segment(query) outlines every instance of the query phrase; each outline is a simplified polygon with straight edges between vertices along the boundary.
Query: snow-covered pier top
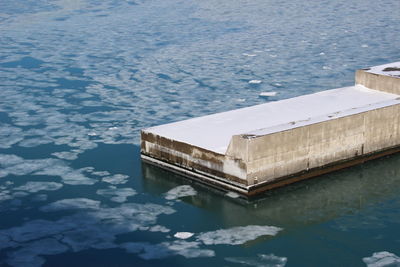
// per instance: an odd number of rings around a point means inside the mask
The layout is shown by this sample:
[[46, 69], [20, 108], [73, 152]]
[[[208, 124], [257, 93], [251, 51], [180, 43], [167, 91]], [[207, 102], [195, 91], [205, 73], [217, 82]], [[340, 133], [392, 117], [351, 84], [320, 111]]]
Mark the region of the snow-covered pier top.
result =
[[201, 117], [144, 129], [141, 134], [141, 147], [142, 159], [179, 173], [199, 181], [221, 189], [234, 191], [247, 195], [253, 195], [266, 190], [363, 162], [384, 155], [400, 151], [400, 62], [389, 64], [356, 71], [356, 85], [324, 91], [312, 94]]

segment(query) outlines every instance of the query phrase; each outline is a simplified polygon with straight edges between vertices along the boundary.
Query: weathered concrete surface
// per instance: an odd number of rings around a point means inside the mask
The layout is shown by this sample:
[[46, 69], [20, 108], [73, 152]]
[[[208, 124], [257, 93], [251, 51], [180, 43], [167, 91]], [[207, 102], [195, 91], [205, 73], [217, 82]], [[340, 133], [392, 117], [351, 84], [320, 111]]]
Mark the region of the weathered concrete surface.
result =
[[396, 94], [400, 94], [400, 85], [399, 81], [400, 75], [400, 62], [396, 62], [388, 64], [382, 65], [356, 71], [356, 75], [355, 78], [356, 84], [360, 84], [372, 89], [378, 90], [382, 91]]
[[[394, 94], [400, 85], [400, 79], [395, 71], [394, 76], [382, 74], [375, 70], [376, 74], [363, 71], [356, 71], [356, 83], [375, 87], [373, 91], [360, 85], [353, 87], [336, 89], [301, 97], [208, 116], [142, 130], [142, 141], [141, 146], [143, 159], [184, 174], [205, 183], [228, 190], [234, 190], [244, 194], [251, 195], [272, 188], [352, 165], [385, 154], [396, 152], [400, 146], [400, 95]], [[315, 107], [315, 112], [310, 112], [309, 106], [321, 102], [321, 108]], [[278, 119], [274, 112], [277, 107], [279, 112], [287, 111]], [[206, 143], [209, 138], [214, 142]], [[252, 123], [257, 126], [252, 129]], [[258, 119], [253, 122], [254, 116]], [[291, 117], [296, 119], [290, 122]], [[292, 110], [292, 105], [297, 108]]]

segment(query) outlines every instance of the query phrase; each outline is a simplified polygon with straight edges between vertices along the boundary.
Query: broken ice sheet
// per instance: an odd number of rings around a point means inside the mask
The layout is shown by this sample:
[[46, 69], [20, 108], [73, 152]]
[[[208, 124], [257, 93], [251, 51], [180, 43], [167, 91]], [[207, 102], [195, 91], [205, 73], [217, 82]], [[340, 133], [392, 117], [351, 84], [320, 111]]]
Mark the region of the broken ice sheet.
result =
[[142, 258], [147, 260], [156, 259], [160, 259], [176, 255], [180, 255], [186, 258], [209, 257], [215, 256], [215, 251], [208, 249], [203, 249], [199, 247], [200, 243], [198, 242], [191, 242], [180, 240], [169, 242], [163, 242], [159, 244], [139, 243], [133, 243], [135, 242], [121, 244], [121, 247], [126, 249], [127, 252], [138, 254]]
[[24, 159], [18, 156], [10, 154], [0, 154], [0, 165], [2, 168], [2, 175], [9, 174], [19, 176], [30, 174], [36, 175], [60, 176], [64, 183], [74, 185], [91, 185], [97, 182], [95, 179], [89, 178], [82, 174], [82, 169], [74, 170], [70, 166], [66, 165], [64, 161], [57, 159], [52, 158], [36, 159]]
[[17, 190], [26, 191], [31, 193], [35, 193], [41, 191], [54, 191], [60, 189], [63, 185], [59, 183], [53, 182], [42, 182], [30, 181], [23, 185], [15, 188], [13, 189]]
[[42, 255], [53, 255], [62, 253], [67, 251], [68, 247], [60, 243], [56, 239], [50, 238], [46, 238], [26, 244], [22, 248], [15, 251], [10, 252], [6, 255], [8, 255], [7, 263], [12, 266], [41, 266], [45, 263], [45, 259], [39, 256]]
[[163, 226], [160, 225], [156, 225], [149, 228], [150, 233], [151, 232], [160, 232], [165, 233], [170, 232], [170, 229], [167, 228]]
[[78, 158], [78, 151], [75, 150], [75, 152], [63, 151], [65, 152], [55, 152], [51, 154], [53, 155], [60, 159], [70, 160], [74, 160]]
[[85, 209], [98, 209], [100, 206], [100, 201], [97, 201], [85, 198], [76, 198], [72, 199], [65, 199], [50, 203], [40, 208], [40, 210], [46, 212], [50, 212], [64, 210]]
[[108, 188], [106, 189], [100, 189], [96, 191], [97, 194], [106, 197], [110, 197], [110, 200], [115, 202], [122, 203], [126, 201], [128, 197], [133, 196], [137, 194], [135, 190], [131, 188]]
[[128, 180], [129, 176], [127, 175], [119, 174], [115, 174], [115, 175], [103, 177], [102, 180], [104, 182], [115, 185], [120, 184], [124, 184], [128, 182]]
[[193, 196], [197, 195], [197, 193], [195, 189], [189, 185], [182, 185], [174, 188], [165, 193], [165, 199], [170, 200], [174, 200], [183, 197], [189, 196]]
[[268, 226], [248, 225], [250, 226], [236, 227], [201, 233], [197, 237], [197, 239], [207, 245], [216, 245], [220, 244], [235, 245], [243, 244], [247, 242], [255, 239], [259, 237], [267, 235], [274, 236], [283, 229], [278, 227], [272, 226]]

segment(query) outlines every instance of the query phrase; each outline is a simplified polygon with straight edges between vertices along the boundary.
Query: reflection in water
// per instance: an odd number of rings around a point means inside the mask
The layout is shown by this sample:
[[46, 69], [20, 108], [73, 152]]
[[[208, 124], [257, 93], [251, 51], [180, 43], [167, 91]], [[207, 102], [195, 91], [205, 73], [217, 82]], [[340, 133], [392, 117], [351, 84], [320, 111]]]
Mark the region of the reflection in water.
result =
[[[202, 208], [220, 214], [228, 224], [232, 222], [242, 225], [250, 224], [256, 222], [277, 225], [285, 227], [306, 225], [324, 222], [361, 209], [382, 200], [389, 199], [397, 194], [400, 188], [400, 155], [394, 155], [343, 170], [274, 190], [266, 193], [259, 198], [249, 201], [229, 198], [207, 187], [201, 186], [196, 186], [198, 193], [195, 198], [186, 198], [185, 201]], [[154, 194], [160, 194], [175, 186], [192, 182], [180, 176], [144, 162], [142, 166], [145, 189]]]

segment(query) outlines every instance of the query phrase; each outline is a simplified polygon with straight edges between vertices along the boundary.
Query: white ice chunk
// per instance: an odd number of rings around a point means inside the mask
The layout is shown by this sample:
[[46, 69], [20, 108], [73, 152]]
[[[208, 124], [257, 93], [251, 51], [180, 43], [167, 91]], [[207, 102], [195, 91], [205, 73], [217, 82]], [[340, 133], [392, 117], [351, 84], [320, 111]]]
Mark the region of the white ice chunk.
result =
[[193, 236], [194, 234], [195, 233], [187, 232], [178, 232], [174, 234], [174, 237], [181, 239], [187, 239]]
[[392, 253], [385, 251], [381, 251], [383, 252], [376, 252], [370, 257], [365, 257], [362, 259], [365, 264], [369, 267], [379, 267], [400, 266], [400, 257]]
[[266, 226], [250, 225], [248, 226], [240, 227], [236, 227], [201, 233], [197, 236], [197, 240], [202, 241], [204, 244], [209, 245], [225, 244], [232, 245], [237, 245], [242, 244], [255, 239], [259, 237], [267, 235], [273, 236], [283, 229], [278, 227], [272, 226]]
[[259, 95], [259, 96], [266, 97], [276, 96], [277, 94], [277, 92], [261, 92]]
[[251, 80], [247, 83], [252, 84], [259, 84], [263, 82], [260, 80]]

